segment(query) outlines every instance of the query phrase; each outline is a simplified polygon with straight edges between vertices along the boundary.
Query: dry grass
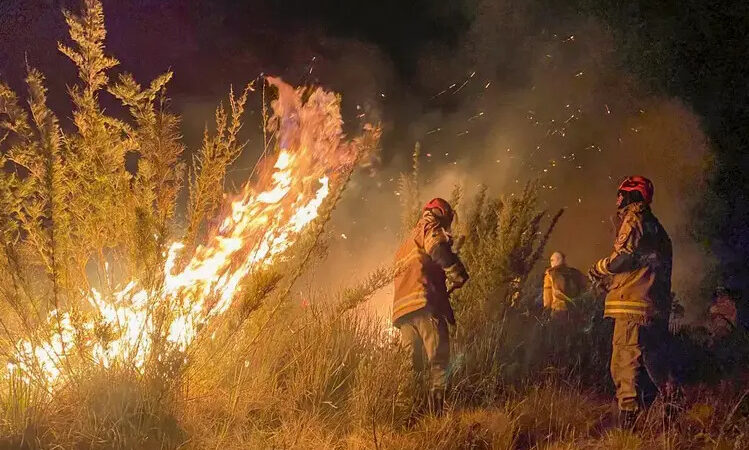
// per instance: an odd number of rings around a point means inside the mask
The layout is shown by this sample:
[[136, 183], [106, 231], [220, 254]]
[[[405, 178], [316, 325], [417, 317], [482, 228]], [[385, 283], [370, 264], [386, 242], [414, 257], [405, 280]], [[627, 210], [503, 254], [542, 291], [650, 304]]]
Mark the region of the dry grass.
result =
[[[714, 389], [703, 387], [677, 403], [676, 412], [669, 418], [662, 404], [656, 403], [639, 422], [634, 432], [616, 429], [611, 401], [606, 392], [607, 379], [593, 387], [574, 383], [575, 377], [552, 373], [529, 374], [519, 385], [503, 378], [454, 378], [448, 409], [442, 418], [424, 414], [419, 385], [410, 378], [406, 358], [391, 339], [382, 335], [380, 321], [351, 314], [333, 317], [332, 308], [311, 311], [289, 310], [273, 321], [273, 332], [242, 352], [211, 360], [213, 367], [173, 389], [124, 372], [108, 371], [94, 374], [50, 401], [17, 387], [13, 397], [3, 397], [5, 416], [2, 429], [5, 443], [27, 443], [30, 448], [119, 448], [464, 448], [706, 448], [732, 448], [734, 442], [746, 442], [747, 408], [737, 387], [726, 382]], [[488, 394], [487, 384], [503, 387]]]

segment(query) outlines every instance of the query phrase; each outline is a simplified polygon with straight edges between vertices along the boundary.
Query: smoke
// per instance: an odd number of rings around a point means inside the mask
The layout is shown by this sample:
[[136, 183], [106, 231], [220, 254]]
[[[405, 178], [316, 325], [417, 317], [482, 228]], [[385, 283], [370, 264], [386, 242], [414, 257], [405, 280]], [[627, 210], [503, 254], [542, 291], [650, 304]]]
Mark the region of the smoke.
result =
[[[671, 236], [674, 246], [673, 290], [693, 315], [705, 304], [699, 295], [702, 278], [713, 265], [709, 255], [691, 236], [692, 211], [704, 188], [710, 148], [698, 118], [683, 101], [651, 93], [622, 67], [612, 40], [598, 23], [580, 18], [565, 19], [553, 24], [537, 10], [510, 2], [480, 2], [474, 22], [457, 47], [430, 47], [418, 56], [415, 89], [399, 91], [397, 100], [384, 100], [383, 107], [392, 113], [386, 117], [386, 162], [373, 178], [358, 177], [336, 215], [329, 259], [315, 277], [325, 285], [347, 282], [390, 260], [398, 242], [397, 173], [408, 170], [414, 141], [422, 143], [423, 201], [434, 196], [448, 197], [454, 185], [462, 185], [468, 194], [484, 183], [493, 194], [511, 195], [531, 180], [538, 180], [541, 187], [541, 204], [552, 214], [561, 207], [567, 209], [547, 248], [548, 254], [557, 249], [568, 255], [568, 262], [584, 271], [598, 259], [611, 253], [614, 235], [611, 218], [615, 212], [616, 186], [625, 175], [643, 174], [655, 182], [654, 211]], [[374, 302], [377, 311], [387, 311], [390, 292], [382, 292]], [[344, 100], [352, 93], [343, 90]]]

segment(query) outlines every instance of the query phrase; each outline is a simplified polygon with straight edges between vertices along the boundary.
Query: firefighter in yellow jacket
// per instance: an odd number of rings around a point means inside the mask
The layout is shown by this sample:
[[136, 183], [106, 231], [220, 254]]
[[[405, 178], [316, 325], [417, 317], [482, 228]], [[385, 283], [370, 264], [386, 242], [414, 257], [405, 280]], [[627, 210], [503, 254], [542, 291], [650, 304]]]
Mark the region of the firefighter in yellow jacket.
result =
[[610, 370], [616, 389], [616, 397], [622, 421], [627, 425], [633, 424], [639, 410], [646, 401], [646, 384], [640, 383], [647, 375], [660, 393], [666, 393], [670, 384], [670, 358], [668, 320], [671, 309], [671, 284], [672, 250], [670, 238], [650, 209], [654, 190], [652, 182], [645, 177], [631, 176], [624, 180], [618, 190], [617, 207], [618, 231], [612, 254], [596, 263], [589, 272], [590, 280], [606, 289], [604, 316], [614, 318], [614, 327]]
[[[447, 380], [447, 368], [449, 361], [449, 339], [448, 324], [455, 325], [454, 315], [449, 300], [449, 293], [463, 285], [468, 280], [468, 275], [461, 261], [452, 249], [452, 240], [449, 231], [455, 213], [448, 202], [436, 197], [424, 206], [422, 216], [396, 254], [396, 270], [392, 322], [400, 330], [402, 343], [412, 355], [414, 370], [420, 373], [428, 366], [430, 387], [430, 407], [436, 412], [441, 411]], [[423, 356], [425, 352], [427, 358], [426, 365]]]
[[552, 317], [557, 318], [567, 318], [571, 306], [573, 306], [576, 298], [586, 289], [587, 284], [587, 280], [583, 274], [578, 270], [567, 265], [565, 255], [557, 251], [552, 254], [550, 258], [550, 267], [546, 270], [544, 278], [543, 295], [543, 302], [544, 308], [551, 311]]

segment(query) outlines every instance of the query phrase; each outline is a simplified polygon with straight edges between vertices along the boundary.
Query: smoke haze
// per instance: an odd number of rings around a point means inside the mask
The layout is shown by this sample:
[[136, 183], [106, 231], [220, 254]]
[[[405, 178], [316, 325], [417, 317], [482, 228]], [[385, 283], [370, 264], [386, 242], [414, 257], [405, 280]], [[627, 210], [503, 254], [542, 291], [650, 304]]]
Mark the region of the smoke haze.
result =
[[[614, 233], [611, 218], [615, 212], [616, 186], [625, 175], [642, 174], [652, 179], [656, 188], [653, 208], [674, 242], [674, 291], [694, 314], [705, 304], [699, 293], [701, 279], [712, 263], [708, 254], [695, 242], [690, 233], [691, 213], [704, 187], [710, 149], [697, 117], [680, 99], [650, 95], [619, 65], [614, 46], [599, 24], [583, 21], [557, 26], [556, 31], [527, 28], [539, 25], [522, 10], [509, 12], [486, 1], [463, 41], [454, 49], [430, 49], [419, 57], [419, 86], [434, 94], [422, 103], [405, 97], [399, 116], [404, 123], [386, 123], [387, 127], [400, 129], [402, 139], [387, 142], [390, 158], [373, 179], [358, 178], [336, 216], [333, 248], [327, 265], [331, 280], [350, 280], [391, 259], [396, 246], [399, 216], [397, 191], [398, 171], [408, 171], [414, 141], [421, 141], [422, 201], [434, 196], [448, 197], [454, 185], [464, 186], [467, 200], [480, 184], [487, 185], [493, 195], [511, 195], [536, 178], [541, 186], [541, 204], [551, 215], [559, 208], [567, 209], [548, 244], [546, 254], [559, 249], [567, 254], [569, 263], [584, 270], [611, 251]], [[383, 293], [376, 300], [378, 311], [387, 310], [389, 293]]]

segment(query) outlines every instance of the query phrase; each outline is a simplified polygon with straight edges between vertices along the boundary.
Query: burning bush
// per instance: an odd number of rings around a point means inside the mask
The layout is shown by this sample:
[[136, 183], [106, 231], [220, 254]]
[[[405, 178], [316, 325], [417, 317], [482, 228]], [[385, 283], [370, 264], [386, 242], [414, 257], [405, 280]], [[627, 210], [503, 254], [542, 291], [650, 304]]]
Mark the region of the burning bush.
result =
[[[90, 380], [91, 373], [123, 373], [137, 384], [168, 381], [169, 390], [180, 385], [200, 347], [194, 342], [220, 340], [223, 346], [271, 296], [280, 306], [316, 244], [321, 231], [359, 159], [377, 146], [379, 129], [366, 125], [363, 136], [349, 141], [343, 135], [338, 96], [318, 88], [294, 89], [278, 79], [268, 78], [268, 85], [278, 90], [266, 126], [271, 136], [256, 172], [237, 195], [223, 191], [225, 171], [245, 146], [237, 140], [246, 101], [255, 84], [249, 84], [239, 96], [229, 95], [229, 109], [217, 108], [215, 132], [207, 132], [191, 167], [189, 181], [188, 227], [183, 241], [173, 241], [175, 203], [184, 179], [178, 117], [169, 112], [165, 89], [173, 74], [160, 75], [144, 89], [129, 73], [110, 84], [109, 73], [119, 62], [106, 54], [103, 12], [99, 0], [86, 0], [82, 14], [66, 13], [72, 44], [58, 47], [78, 68], [79, 82], [69, 90], [73, 104], [73, 130], [65, 131], [47, 105], [43, 74], [33, 68], [28, 70], [28, 111], [9, 87], [0, 84], [0, 126], [4, 146], [0, 181], [3, 245], [0, 272], [4, 310], [2, 317], [7, 378], [47, 392], [51, 400]], [[99, 99], [107, 91], [132, 113], [127, 122], [105, 114]], [[218, 226], [208, 227], [206, 218], [221, 213], [225, 216]], [[128, 171], [125, 162], [137, 158], [137, 172]], [[230, 308], [236, 298], [241, 298], [239, 312]], [[229, 326], [211, 323], [220, 316]], [[223, 197], [232, 200], [221, 207]]]

